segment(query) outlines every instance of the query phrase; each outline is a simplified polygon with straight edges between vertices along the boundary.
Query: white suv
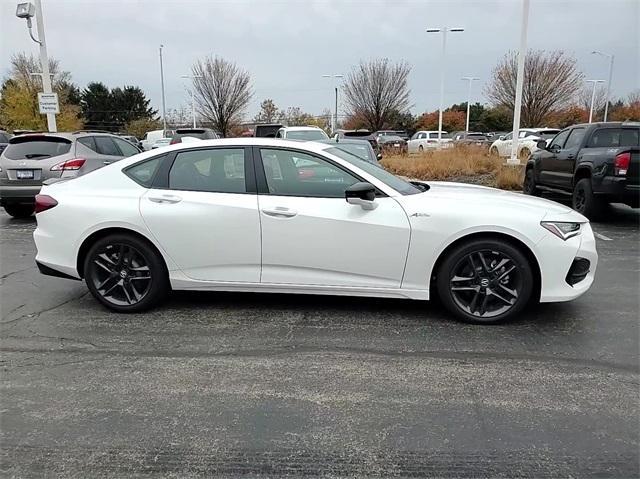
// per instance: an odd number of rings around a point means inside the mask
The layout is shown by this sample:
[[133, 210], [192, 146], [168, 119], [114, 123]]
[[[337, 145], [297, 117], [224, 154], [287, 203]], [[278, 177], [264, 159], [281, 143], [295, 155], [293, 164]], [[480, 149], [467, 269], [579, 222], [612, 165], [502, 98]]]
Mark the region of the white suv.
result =
[[326, 140], [329, 138], [326, 132], [320, 128], [315, 126], [303, 126], [299, 127], [283, 127], [278, 130], [274, 138], [309, 141]]

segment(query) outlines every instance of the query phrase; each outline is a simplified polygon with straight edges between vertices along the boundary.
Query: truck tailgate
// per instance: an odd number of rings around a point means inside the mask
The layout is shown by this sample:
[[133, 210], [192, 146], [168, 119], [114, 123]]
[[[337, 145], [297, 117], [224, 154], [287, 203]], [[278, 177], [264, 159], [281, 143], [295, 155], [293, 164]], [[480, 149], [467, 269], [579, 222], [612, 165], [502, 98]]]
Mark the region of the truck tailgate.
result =
[[629, 167], [627, 173], [627, 180], [628, 184], [635, 185], [640, 185], [640, 149], [636, 148], [631, 151], [631, 157]]

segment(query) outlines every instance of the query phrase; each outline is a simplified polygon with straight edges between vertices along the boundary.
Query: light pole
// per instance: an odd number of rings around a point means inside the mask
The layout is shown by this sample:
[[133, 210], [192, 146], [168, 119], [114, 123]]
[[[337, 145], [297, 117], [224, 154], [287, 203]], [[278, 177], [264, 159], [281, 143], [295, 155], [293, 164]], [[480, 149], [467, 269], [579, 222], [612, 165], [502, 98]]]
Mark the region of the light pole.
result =
[[[21, 3], [17, 5], [16, 16], [27, 20], [27, 24], [31, 38], [35, 42], [39, 44], [42, 82], [43, 86], [43, 91], [46, 95], [52, 93], [51, 75], [49, 70], [49, 66], [45, 34], [41, 0], [34, 0], [35, 6], [30, 3]], [[57, 132], [56, 118], [54, 113], [47, 113], [47, 123], [49, 132]], [[32, 32], [32, 25], [31, 18], [35, 15], [38, 35], [38, 38], [35, 38]]]
[[[193, 85], [190, 91], [191, 95], [192, 118], [193, 124], [193, 128], [196, 128], [196, 120], [195, 107], [194, 92]], [[191, 79], [193, 84], [195, 83], [195, 79], [200, 79], [204, 77], [200, 75], [182, 75], [181, 78]]]
[[601, 80], [589, 79], [591, 80], [586, 80], [586, 83], [593, 83], [592, 93], [591, 97], [590, 108], [589, 119], [589, 123], [592, 123], [593, 112], [595, 96], [596, 92], [596, 85], [599, 83], [604, 83], [605, 81], [606, 80]]
[[468, 81], [468, 88], [467, 105], [466, 120], [466, 124], [465, 137], [467, 136], [469, 132], [470, 112], [471, 90], [472, 84], [473, 81], [480, 80], [480, 78], [476, 77], [465, 77], [461, 78], [461, 80]]
[[605, 108], [603, 121], [607, 122], [608, 114], [608, 107], [609, 103], [610, 93], [612, 78], [614, 59], [614, 55], [601, 52], [602, 51], [593, 51], [590, 53], [600, 55], [609, 58], [610, 62], [609, 63], [609, 72], [606, 93], [605, 104]]
[[163, 64], [163, 59], [162, 54], [163, 44], [160, 44], [159, 51], [160, 66], [161, 84], [162, 107], [163, 127], [163, 137], [167, 136], [166, 135], [166, 131], [167, 127], [166, 122], [165, 99], [164, 81]]
[[523, 0], [522, 16], [521, 21], [521, 35], [517, 69], [516, 90], [514, 105], [514, 114], [511, 151], [510, 157], [507, 160], [507, 164], [515, 165], [519, 165], [521, 160], [517, 157], [522, 98], [524, 79], [524, 68], [527, 44], [528, 21], [530, 0]]
[[440, 90], [439, 109], [438, 132], [438, 148], [441, 148], [442, 143], [441, 141], [442, 137], [443, 109], [444, 94], [445, 74], [446, 65], [445, 61], [447, 32], [463, 32], [465, 28], [449, 28], [445, 26], [441, 28], [427, 28], [427, 33], [442, 33], [441, 69]]
[[336, 74], [332, 75], [326, 74], [321, 76], [324, 78], [334, 78], [335, 100], [335, 110], [334, 114], [331, 119], [331, 128], [333, 133], [337, 127], [338, 111], [338, 87], [336, 81], [336, 79], [344, 78], [342, 74]]

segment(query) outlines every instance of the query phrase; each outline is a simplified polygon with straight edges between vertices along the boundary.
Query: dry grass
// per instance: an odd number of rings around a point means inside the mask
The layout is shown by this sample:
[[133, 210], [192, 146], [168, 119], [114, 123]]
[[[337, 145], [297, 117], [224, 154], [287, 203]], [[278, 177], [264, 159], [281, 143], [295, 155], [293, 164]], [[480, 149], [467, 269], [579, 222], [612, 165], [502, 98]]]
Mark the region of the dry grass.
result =
[[454, 148], [430, 151], [420, 154], [405, 156], [389, 156], [382, 159], [382, 165], [392, 173], [414, 179], [427, 180], [460, 181], [511, 190], [520, 190], [522, 186], [524, 167], [506, 166], [503, 158], [490, 156], [485, 149], [472, 146], [461, 146]]

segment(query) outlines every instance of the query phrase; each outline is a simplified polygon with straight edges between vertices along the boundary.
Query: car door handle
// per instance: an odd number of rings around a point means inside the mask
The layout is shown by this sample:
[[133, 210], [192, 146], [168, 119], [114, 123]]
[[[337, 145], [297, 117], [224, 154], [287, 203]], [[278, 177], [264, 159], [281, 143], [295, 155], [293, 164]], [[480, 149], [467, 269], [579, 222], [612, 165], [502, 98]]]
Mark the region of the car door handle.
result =
[[277, 207], [274, 209], [263, 209], [261, 210], [264, 214], [269, 216], [276, 217], [288, 218], [293, 217], [297, 215], [297, 211], [282, 207]]
[[147, 198], [152, 202], [162, 204], [174, 204], [179, 202], [183, 199], [181, 197], [173, 195], [163, 195], [158, 197], [154, 196], [151, 196]]
[[112, 163], [112, 161], [103, 161], [103, 165], [108, 165]]

